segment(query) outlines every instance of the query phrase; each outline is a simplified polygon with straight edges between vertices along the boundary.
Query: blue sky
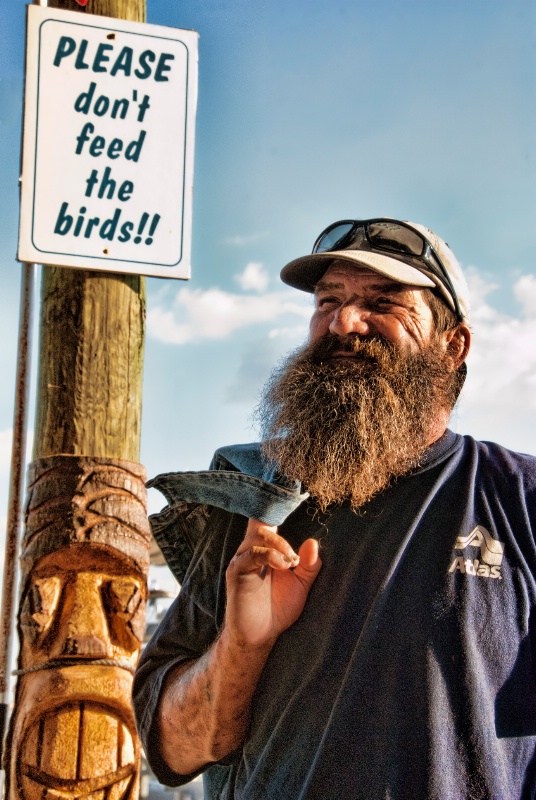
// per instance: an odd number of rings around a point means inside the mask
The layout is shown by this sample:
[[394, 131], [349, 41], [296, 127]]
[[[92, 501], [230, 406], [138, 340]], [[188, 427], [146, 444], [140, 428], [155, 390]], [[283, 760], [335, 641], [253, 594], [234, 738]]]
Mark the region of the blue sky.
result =
[[[467, 271], [472, 289], [474, 343], [466, 392], [451, 422], [456, 430], [536, 454], [536, 267], [534, 262], [536, 115], [536, 7], [528, 0], [448, 0], [396, 2], [293, 0], [147, 0], [147, 22], [199, 31], [199, 93], [195, 161], [192, 278], [189, 282], [149, 279], [141, 460], [149, 475], [168, 470], [205, 468], [218, 445], [255, 438], [250, 416], [271, 366], [305, 338], [311, 300], [277, 281], [280, 269], [289, 260], [309, 251], [318, 233], [335, 219], [386, 215], [424, 223], [448, 241]], [[3, 6], [0, 76], [1, 193], [0, 198], [0, 336], [0, 538], [6, 509], [20, 280], [16, 254], [25, 7], [19, 0]]]

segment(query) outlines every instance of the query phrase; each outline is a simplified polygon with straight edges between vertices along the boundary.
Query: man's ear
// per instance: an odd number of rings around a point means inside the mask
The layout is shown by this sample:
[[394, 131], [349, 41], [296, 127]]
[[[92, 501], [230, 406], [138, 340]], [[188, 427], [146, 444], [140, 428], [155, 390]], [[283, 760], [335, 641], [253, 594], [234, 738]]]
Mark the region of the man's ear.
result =
[[471, 340], [471, 333], [469, 327], [464, 323], [460, 323], [454, 328], [448, 331], [443, 334], [444, 338], [446, 353], [451, 359], [452, 367], [452, 371], [457, 370], [465, 360], [469, 352]]

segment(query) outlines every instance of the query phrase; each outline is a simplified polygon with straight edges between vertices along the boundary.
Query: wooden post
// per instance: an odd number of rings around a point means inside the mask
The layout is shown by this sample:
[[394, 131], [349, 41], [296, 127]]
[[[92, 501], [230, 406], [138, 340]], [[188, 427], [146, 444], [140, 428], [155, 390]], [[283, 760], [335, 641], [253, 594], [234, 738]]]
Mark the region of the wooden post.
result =
[[[150, 534], [147, 519], [143, 468], [139, 464], [145, 303], [144, 278], [44, 266], [42, 276], [39, 379], [33, 461], [29, 471], [27, 515], [22, 547], [21, 592], [18, 619], [20, 650], [16, 701], [9, 732], [6, 763], [10, 800], [89, 797], [93, 800], [134, 800], [138, 795], [139, 749], [130, 702], [132, 674], [143, 639]], [[145, 0], [88, 0], [86, 12], [144, 22]], [[56, 0], [49, 5], [83, 12], [83, 8], [72, 0]]]

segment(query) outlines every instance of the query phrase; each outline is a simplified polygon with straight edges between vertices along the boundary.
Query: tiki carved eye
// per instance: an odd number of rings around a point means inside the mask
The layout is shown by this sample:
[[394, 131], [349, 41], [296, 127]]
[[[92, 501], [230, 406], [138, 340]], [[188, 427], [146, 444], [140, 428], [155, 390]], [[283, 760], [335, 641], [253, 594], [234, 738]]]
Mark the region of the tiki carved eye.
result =
[[50, 626], [54, 618], [61, 592], [61, 579], [55, 575], [34, 580], [25, 598], [21, 614], [21, 624], [32, 642], [40, 635], [46, 632]]
[[145, 616], [145, 601], [139, 583], [134, 579], [127, 577], [115, 577], [103, 586], [104, 606], [109, 612], [109, 622], [112, 635], [115, 641], [125, 648], [132, 646], [132, 636], [139, 642], [143, 641]]

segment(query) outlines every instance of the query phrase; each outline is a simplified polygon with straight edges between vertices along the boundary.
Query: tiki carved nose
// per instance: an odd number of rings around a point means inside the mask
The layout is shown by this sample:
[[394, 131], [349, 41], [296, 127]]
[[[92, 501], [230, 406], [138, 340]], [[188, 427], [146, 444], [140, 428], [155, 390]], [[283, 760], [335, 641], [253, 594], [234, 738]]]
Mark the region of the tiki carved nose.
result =
[[61, 657], [100, 658], [111, 657], [112, 652], [106, 613], [103, 604], [103, 600], [100, 588], [101, 581], [99, 575], [95, 573], [77, 573], [65, 587], [65, 598], [60, 629], [63, 633], [56, 644], [57, 655]]

